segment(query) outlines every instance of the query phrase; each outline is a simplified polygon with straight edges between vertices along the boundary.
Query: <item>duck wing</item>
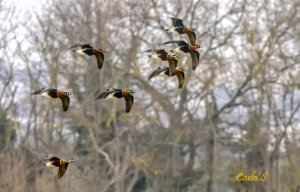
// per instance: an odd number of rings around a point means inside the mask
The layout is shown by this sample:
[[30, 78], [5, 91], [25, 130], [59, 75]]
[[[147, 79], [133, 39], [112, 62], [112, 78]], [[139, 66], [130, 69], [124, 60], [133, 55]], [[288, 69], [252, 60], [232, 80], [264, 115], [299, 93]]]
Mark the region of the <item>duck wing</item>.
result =
[[158, 54], [163, 55], [167, 55], [168, 53], [164, 50], [166, 49], [157, 49], [154, 51]]
[[177, 62], [179, 62], [175, 59], [171, 59], [173, 60], [168, 60], [169, 64], [169, 76], [171, 76], [174, 72], [177, 66]]
[[166, 71], [169, 71], [169, 68], [167, 67], [162, 67], [164, 68], [158, 67], [155, 71], [154, 70], [148, 78], [149, 81], [150, 79], [157, 76]]
[[126, 113], [129, 113], [133, 105], [134, 99], [135, 98], [131, 95], [129, 95], [125, 97], [126, 109]]
[[167, 44], [175, 43], [179, 46], [188, 46], [189, 44], [182, 40], [178, 41], [179, 40], [174, 40], [172, 41], [167, 41], [163, 43], [162, 44], [162, 45]]
[[75, 44], [69, 48], [72, 49], [79, 47], [82, 49], [89, 48], [93, 48], [90, 44], [86, 43], [78, 43], [76, 44]]
[[106, 98], [110, 93], [108, 89], [107, 91], [103, 92], [100, 92], [95, 98], [95, 100]]
[[62, 104], [63, 111], [66, 112], [68, 109], [70, 104], [70, 100], [69, 96], [68, 96], [62, 92], [58, 91], [58, 94], [57, 95], [60, 100], [61, 100]]
[[30, 95], [35, 95], [40, 94], [46, 89], [44, 88], [41, 89], [31, 93]]
[[196, 41], [196, 36], [195, 32], [191, 31], [190, 30], [187, 34], [189, 38], [190, 42], [190, 44], [195, 45]]
[[165, 50], [163, 49], [148, 49], [150, 50], [146, 50], [141, 53], [150, 52], [158, 52], [156, 51]]
[[69, 163], [66, 163], [66, 164], [59, 167], [58, 173], [58, 177], [59, 179], [62, 178], [62, 177], [65, 173], [67, 169]]
[[96, 96], [95, 100], [101, 99], [109, 97], [114, 97], [114, 94], [118, 92], [121, 92], [122, 94], [122, 90], [120, 89], [112, 88], [108, 88], [110, 89], [105, 90], [107, 91], [101, 92]]
[[55, 156], [50, 155], [46, 155], [46, 156], [45, 160], [52, 161], [60, 161], [60, 158], [59, 158]]
[[199, 59], [200, 55], [198, 51], [194, 50], [195, 51], [190, 52], [192, 60], [192, 69], [195, 70], [199, 62]]
[[100, 70], [102, 68], [104, 61], [104, 54], [101, 52], [95, 55], [95, 56], [97, 60], [98, 69]]
[[179, 88], [183, 88], [182, 87], [184, 83], [185, 75], [183, 71], [181, 71], [181, 72], [177, 74], [178, 81], [179, 85]]
[[177, 18], [174, 18], [170, 17], [172, 21], [174, 27], [177, 27], [184, 26], [182, 20]]

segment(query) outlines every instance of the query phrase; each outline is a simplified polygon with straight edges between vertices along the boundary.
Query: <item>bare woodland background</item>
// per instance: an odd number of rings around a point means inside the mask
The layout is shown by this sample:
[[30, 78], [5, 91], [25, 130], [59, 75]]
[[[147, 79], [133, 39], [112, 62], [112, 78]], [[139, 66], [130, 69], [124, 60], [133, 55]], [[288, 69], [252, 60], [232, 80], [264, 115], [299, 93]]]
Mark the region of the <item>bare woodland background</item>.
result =
[[[299, 76], [300, 54], [300, 2], [292, 0], [234, 0], [230, 1], [190, 0], [126, 0], [101, 0], [71, 1], [49, 0], [37, 9], [31, 9], [21, 14], [19, 5], [5, 0], [0, 1], [0, 192], [15, 191], [38, 192], [42, 191], [75, 192], [99, 191], [104, 192], [169, 192], [256, 191], [280, 192], [300, 190], [300, 134], [299, 130], [300, 84]], [[188, 39], [185, 35], [179, 36], [167, 34], [163, 29], [171, 27], [171, 21], [167, 16], [182, 18], [185, 24], [197, 28], [198, 42], [202, 42], [201, 61], [196, 71], [191, 71], [190, 56], [184, 56], [178, 63], [188, 69], [185, 86], [178, 91], [176, 78], [159, 78], [148, 81], [147, 76], [160, 64], [149, 59], [142, 51], [156, 47], [165, 41], [173, 39]], [[104, 101], [94, 101], [95, 94], [110, 87], [136, 89], [135, 102], [130, 114], [124, 114], [124, 100]], [[74, 54], [66, 48], [77, 42], [87, 42], [108, 51], [103, 69], [98, 72], [95, 57], [87, 58]], [[30, 96], [29, 92], [44, 87], [52, 87], [72, 92], [70, 109], [67, 113], [62, 113], [60, 101]], [[71, 165], [63, 178], [58, 180], [56, 171], [43, 167], [41, 160], [48, 153], [68, 159], [75, 158], [77, 162]], [[253, 170], [268, 172], [267, 183], [235, 182], [235, 175], [241, 171], [251, 174]], [[166, 45], [166, 50], [172, 49], [172, 45]]]

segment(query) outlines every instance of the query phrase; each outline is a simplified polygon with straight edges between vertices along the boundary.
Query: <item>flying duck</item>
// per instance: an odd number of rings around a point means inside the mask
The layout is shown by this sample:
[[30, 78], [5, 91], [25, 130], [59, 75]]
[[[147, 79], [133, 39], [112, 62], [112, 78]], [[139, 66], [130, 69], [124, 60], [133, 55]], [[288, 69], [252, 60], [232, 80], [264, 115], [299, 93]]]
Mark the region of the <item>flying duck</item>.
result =
[[36, 91], [30, 94], [33, 95], [40, 95], [49, 98], [59, 98], [62, 102], [62, 107], [64, 112], [68, 110], [70, 102], [69, 96], [72, 95], [70, 92], [65, 92], [57, 90], [58, 89], [51, 88], [45, 89], [47, 88], [43, 88], [41, 89]]
[[196, 28], [192, 28], [186, 27], [183, 23], [181, 19], [175, 18], [170, 17], [170, 20], [171, 18], [173, 24], [173, 28], [167, 29], [166, 30], [167, 32], [171, 32], [179, 34], [187, 34], [189, 38], [191, 44], [194, 45], [196, 41], [196, 35], [194, 31], [198, 31], [197, 30]]
[[179, 58], [182, 56], [178, 55], [173, 55], [166, 52], [165, 49], [150, 49], [143, 52], [155, 52], [155, 54], [149, 55], [148, 56], [153, 59], [157, 59], [161, 61], [168, 61], [169, 64], [170, 74], [174, 74], [173, 73], [177, 66], [178, 60], [177, 62], [177, 58]]
[[73, 51], [81, 55], [86, 55], [90, 56], [94, 55], [95, 56], [97, 60], [98, 67], [99, 71], [102, 67], [104, 62], [104, 52], [108, 52], [107, 51], [106, 49], [96, 48], [92, 47], [90, 44], [86, 43], [78, 43], [74, 45], [69, 48], [73, 50]]
[[114, 88], [110, 88], [103, 92], [99, 93], [95, 98], [96, 100], [104, 98], [106, 99], [117, 98], [124, 98], [126, 103], [126, 113], [129, 113], [132, 107], [134, 100], [133, 93], [135, 93], [135, 91], [134, 90], [118, 89]]
[[157, 76], [161, 75], [171, 76], [175, 76], [176, 75], [178, 79], [179, 84], [179, 88], [183, 88], [182, 87], [184, 83], [185, 74], [184, 73], [185, 69], [181, 68], [176, 68], [172, 74], [170, 75], [169, 74], [169, 67], [162, 67], [164, 68], [158, 67], [155, 71], [154, 70], [150, 76], [149, 76], [148, 80], [149, 80]]
[[62, 177], [65, 173], [68, 167], [69, 163], [72, 163], [76, 161], [72, 159], [73, 160], [64, 160], [59, 158], [55, 156], [47, 155], [45, 159], [47, 162], [43, 164], [46, 165], [48, 167], [53, 167], [51, 168], [55, 167], [59, 168], [58, 173], [58, 177], [59, 179], [62, 178]]
[[202, 48], [202, 45], [198, 44], [189, 44], [182, 40], [176, 41], [176, 40], [174, 41], [168, 41], [163, 43], [162, 45], [164, 44], [177, 43], [178, 47], [170, 51], [173, 53], [177, 53], [181, 52], [186, 53], [190, 53], [192, 60], [192, 66], [193, 70], [195, 70], [199, 62], [200, 53], [195, 49]]

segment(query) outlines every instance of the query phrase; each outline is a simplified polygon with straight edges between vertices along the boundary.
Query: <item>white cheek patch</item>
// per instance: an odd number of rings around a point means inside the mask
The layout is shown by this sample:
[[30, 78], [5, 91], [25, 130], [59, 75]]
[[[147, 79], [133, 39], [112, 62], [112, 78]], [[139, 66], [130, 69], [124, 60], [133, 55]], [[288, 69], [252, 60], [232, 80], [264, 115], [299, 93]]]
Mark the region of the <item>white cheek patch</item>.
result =
[[87, 55], [82, 51], [84, 50], [79, 49], [81, 50], [76, 50], [75, 52], [81, 55]]

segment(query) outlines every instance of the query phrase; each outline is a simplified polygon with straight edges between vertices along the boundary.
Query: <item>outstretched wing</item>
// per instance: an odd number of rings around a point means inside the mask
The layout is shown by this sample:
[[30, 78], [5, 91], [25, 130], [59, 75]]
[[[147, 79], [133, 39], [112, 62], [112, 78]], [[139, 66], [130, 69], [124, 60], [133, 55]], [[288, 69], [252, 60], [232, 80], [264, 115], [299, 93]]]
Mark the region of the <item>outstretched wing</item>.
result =
[[62, 107], [64, 112], [68, 110], [70, 103], [70, 101], [69, 96], [68, 96], [64, 93], [59, 91], [57, 95], [58, 95], [58, 99], [59, 97], [62, 102]]
[[108, 90], [104, 92], [100, 92], [95, 98], [95, 100], [96, 100], [100, 99], [105, 98], [109, 95], [109, 91]]
[[125, 97], [126, 107], [126, 113], [129, 113], [133, 105], [134, 99], [135, 98], [131, 95], [129, 95]]
[[149, 81], [150, 79], [159, 75], [159, 73], [158, 73], [161, 68], [159, 66], [159, 68], [153, 71], [148, 78]]
[[44, 160], [48, 162], [42, 164], [45, 165], [48, 167], [59, 167], [60, 165], [60, 160], [59, 158], [55, 156], [51, 156], [47, 155]]
[[60, 158], [59, 158], [55, 156], [50, 155], [46, 155], [45, 160], [52, 161], [50, 162], [55, 161], [60, 161]]
[[82, 49], [89, 48], [93, 48], [90, 44], [86, 43], [82, 43], [81, 46]]
[[168, 53], [164, 50], [166, 49], [157, 49], [155, 52], [158, 54], [163, 55], [167, 55]]
[[59, 179], [62, 178], [62, 177], [65, 173], [67, 169], [68, 165], [68, 163], [67, 163], [64, 165], [59, 167], [58, 173], [58, 177]]
[[184, 83], [185, 76], [183, 71], [181, 71], [181, 72], [177, 74], [178, 81], [179, 85], [179, 88], [183, 88], [182, 87]]
[[156, 49], [148, 49], [150, 50], [146, 50], [141, 53], [150, 52], [155, 52]]
[[100, 70], [102, 68], [104, 61], [104, 54], [100, 52], [99, 54], [95, 55], [97, 60], [98, 69]]
[[123, 90], [114, 88], [110, 88], [105, 91], [98, 94], [95, 99], [96, 100], [105, 98], [110, 97], [110, 98], [114, 96], [114, 93], [119, 92], [123, 92], [121, 91]]
[[163, 72], [168, 71], [169, 71], [169, 68], [167, 67], [162, 67], [164, 68], [158, 67], [155, 71], [154, 70], [148, 78], [149, 81], [150, 79], [159, 75]]
[[184, 26], [181, 19], [169, 17], [172, 19], [173, 26], [175, 27]]
[[166, 44], [177, 43], [178, 46], [188, 46], [188, 42], [187, 44], [186, 42], [182, 40], [178, 41], [179, 40], [174, 40], [172, 41], [167, 41], [163, 43], [162, 44], [162, 45]]
[[169, 76], [171, 76], [174, 72], [177, 66], [177, 60], [175, 59], [171, 59], [173, 60], [168, 60], [169, 64]]
[[198, 51], [194, 50], [195, 51], [190, 52], [192, 60], [192, 69], [195, 70], [199, 62], [199, 59], [200, 55]]
[[196, 36], [195, 32], [191, 31], [190, 30], [187, 34], [189, 38], [190, 42], [190, 44], [195, 45], [196, 41]]
[[81, 49], [89, 48], [93, 48], [92, 47], [90, 44], [86, 43], [76, 43], [78, 44], [74, 44], [74, 45], [69, 48], [71, 49], [75, 49], [73, 48], [81, 47]]
[[158, 54], [166, 54], [168, 53], [164, 50], [166, 49], [148, 49], [150, 50], [143, 51], [143, 53], [148, 52], [156, 52]]
[[31, 93], [30, 95], [36, 95], [41, 93], [46, 89], [44, 88], [41, 89]]

